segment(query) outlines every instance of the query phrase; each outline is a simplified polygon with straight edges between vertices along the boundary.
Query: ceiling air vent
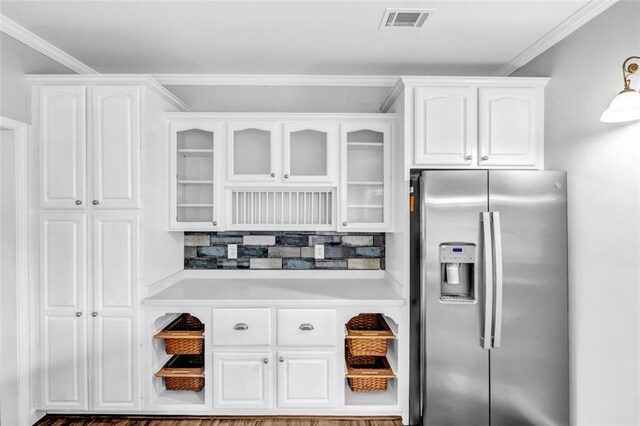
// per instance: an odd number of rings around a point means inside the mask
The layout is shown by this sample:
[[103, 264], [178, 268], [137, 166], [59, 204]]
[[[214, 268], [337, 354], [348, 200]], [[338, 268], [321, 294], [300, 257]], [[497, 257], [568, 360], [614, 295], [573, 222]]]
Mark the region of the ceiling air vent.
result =
[[389, 8], [385, 10], [379, 29], [383, 30], [396, 29], [417, 29], [422, 27], [433, 11], [429, 9], [421, 9]]

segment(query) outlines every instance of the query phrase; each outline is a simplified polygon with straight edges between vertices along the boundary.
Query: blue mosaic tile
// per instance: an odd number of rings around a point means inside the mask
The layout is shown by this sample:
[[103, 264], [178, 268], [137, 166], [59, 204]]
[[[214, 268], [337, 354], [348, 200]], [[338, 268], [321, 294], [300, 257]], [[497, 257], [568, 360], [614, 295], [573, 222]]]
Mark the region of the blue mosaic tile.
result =
[[222, 258], [227, 257], [227, 246], [210, 246], [208, 247], [198, 247], [197, 254], [198, 252], [198, 257], [220, 257]]
[[276, 237], [276, 245], [287, 246], [308, 246], [309, 242], [309, 237], [306, 235], [280, 235]]
[[331, 235], [333, 236], [310, 236], [309, 239], [309, 245], [311, 246], [319, 244], [328, 245], [338, 245], [340, 244], [342, 240], [341, 236], [335, 236]]
[[212, 234], [210, 239], [212, 245], [231, 244], [242, 244], [243, 240], [243, 235], [220, 235]]
[[315, 265], [314, 259], [304, 258], [283, 258], [282, 269], [313, 269]]
[[249, 259], [217, 259], [217, 269], [249, 269]]
[[356, 257], [382, 257], [384, 254], [384, 248], [380, 247], [356, 247], [355, 249], [355, 253]]
[[267, 247], [248, 247], [242, 246], [238, 248], [238, 258], [258, 258], [267, 257]]
[[337, 259], [335, 258], [341, 259], [353, 257], [355, 256], [355, 251], [353, 247], [335, 246], [326, 246], [324, 255], [325, 259]]
[[318, 269], [347, 269], [348, 265], [346, 260], [316, 260], [315, 263], [315, 268]]
[[217, 262], [215, 258], [192, 258], [190, 259], [185, 259], [184, 265], [185, 269], [216, 269]]

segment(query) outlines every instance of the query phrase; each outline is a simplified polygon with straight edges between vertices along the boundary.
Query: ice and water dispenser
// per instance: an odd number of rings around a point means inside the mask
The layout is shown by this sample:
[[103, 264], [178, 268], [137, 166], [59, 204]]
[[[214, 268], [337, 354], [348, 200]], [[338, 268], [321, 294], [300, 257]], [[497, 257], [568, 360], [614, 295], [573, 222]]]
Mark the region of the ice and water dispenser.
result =
[[476, 301], [476, 282], [475, 275], [476, 245], [471, 243], [449, 242], [440, 244], [440, 251], [439, 255], [440, 259], [440, 300], [444, 303], [472, 303]]

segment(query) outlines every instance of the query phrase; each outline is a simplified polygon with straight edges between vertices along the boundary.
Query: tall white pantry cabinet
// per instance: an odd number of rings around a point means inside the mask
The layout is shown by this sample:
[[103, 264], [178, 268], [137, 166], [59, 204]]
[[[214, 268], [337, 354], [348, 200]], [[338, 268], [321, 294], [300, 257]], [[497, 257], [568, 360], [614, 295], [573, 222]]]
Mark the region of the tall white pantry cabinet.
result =
[[[142, 144], [167, 144], [163, 125], [146, 122], [143, 130], [143, 120], [154, 120], [166, 111], [176, 110], [143, 84], [102, 84], [64, 81], [33, 85], [33, 123], [36, 129], [31, 162], [38, 167], [31, 177], [38, 184], [37, 197], [32, 197], [34, 215], [33, 224], [37, 230], [38, 304], [36, 309], [39, 314], [37, 347], [40, 376], [34, 379], [36, 408], [51, 411], [131, 411], [140, 409], [140, 375], [139, 309], [142, 272], [141, 243], [143, 215], [142, 188], [143, 170], [141, 156]], [[165, 230], [168, 224], [155, 224]]]

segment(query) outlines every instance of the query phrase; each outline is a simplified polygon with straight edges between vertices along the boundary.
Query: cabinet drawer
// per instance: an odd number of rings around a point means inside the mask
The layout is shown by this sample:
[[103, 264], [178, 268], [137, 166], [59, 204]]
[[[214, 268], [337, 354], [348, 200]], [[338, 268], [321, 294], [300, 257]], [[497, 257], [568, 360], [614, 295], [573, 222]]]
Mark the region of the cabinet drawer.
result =
[[336, 330], [335, 325], [335, 311], [332, 309], [278, 309], [278, 344], [285, 346], [331, 346], [335, 345]]
[[212, 324], [212, 345], [269, 345], [271, 340], [270, 309], [213, 309]]

